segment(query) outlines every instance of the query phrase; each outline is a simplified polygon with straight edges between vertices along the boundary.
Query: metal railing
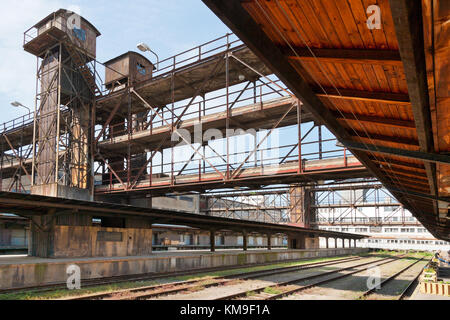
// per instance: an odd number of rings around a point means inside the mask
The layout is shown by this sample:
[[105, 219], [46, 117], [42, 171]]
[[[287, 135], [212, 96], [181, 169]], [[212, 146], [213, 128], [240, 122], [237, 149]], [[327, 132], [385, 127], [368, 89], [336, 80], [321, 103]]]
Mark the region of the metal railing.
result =
[[21, 129], [22, 128], [28, 124], [32, 124], [34, 120], [34, 114], [35, 113], [31, 112], [24, 115], [0, 124], [0, 134], [6, 134], [17, 129]]
[[159, 61], [159, 68], [153, 74], [155, 79], [156, 78], [173, 71], [206, 59], [229, 50], [243, 45], [243, 42], [235, 35], [231, 33], [227, 33], [226, 35], [207, 42], [195, 47]]
[[[184, 121], [192, 119], [196, 119], [200, 121], [206, 116], [210, 116], [216, 113], [226, 112], [227, 102], [226, 103], [227, 94], [219, 91], [211, 93], [204, 99], [199, 98], [197, 102], [191, 103], [187, 111], [182, 113], [188, 104], [183, 101], [178, 103], [176, 102], [172, 108], [170, 105], [159, 111], [157, 116], [151, 109], [147, 115], [139, 119], [140, 125], [136, 125], [126, 120], [116, 123], [105, 128], [99, 142], [104, 141], [120, 135], [136, 134], [144, 130], [152, 132], [154, 129], [175, 123], [183, 113], [182, 119]], [[247, 86], [241, 89], [241, 85], [234, 86], [228, 94], [229, 101], [229, 106], [231, 109], [258, 104], [266, 104], [284, 98], [289, 99], [290, 97], [281, 89], [268, 88], [266, 83], [261, 83], [254, 86]], [[273, 81], [282, 87], [286, 88], [280, 80]], [[102, 128], [95, 128], [96, 136], [103, 130]], [[256, 91], [256, 96], [252, 93]], [[132, 124], [132, 128], [128, 127]]]
[[[218, 178], [221, 179], [220, 174], [226, 175], [227, 169], [234, 173], [244, 158], [249, 155], [252, 148], [250, 146], [249, 150], [238, 152], [231, 152], [227, 155], [224, 150], [207, 150], [204, 158], [197, 156], [193, 153], [185, 154], [186, 159], [172, 160], [170, 153], [156, 159], [148, 164], [146, 168], [146, 173], [140, 180], [144, 180], [151, 185], [156, 179], [156, 185], [176, 183], [179, 178], [190, 176], [194, 178], [198, 177], [197, 183], [202, 182], [202, 176], [216, 173]], [[286, 157], [287, 153], [297, 144], [281, 144], [277, 146], [263, 146], [244, 164], [240, 170], [256, 169], [253, 171], [246, 172], [246, 177], [250, 176], [275, 175], [279, 172], [284, 175], [287, 171], [295, 173], [299, 170], [298, 166], [299, 156], [297, 152], [291, 154]], [[336, 147], [332, 150], [324, 150], [320, 153], [314, 151], [301, 153], [302, 160], [300, 165], [304, 173], [322, 171], [318, 168], [308, 169], [308, 161], [334, 159], [341, 159], [343, 160], [341, 165], [336, 164], [336, 168], [347, 168], [349, 163], [345, 160], [352, 155], [343, 148]], [[108, 163], [110, 167], [115, 168], [124, 167], [113, 172], [105, 170], [101, 176], [103, 177], [103, 186], [108, 186], [112, 190], [115, 184], [121, 183], [120, 178], [124, 183], [128, 183], [134, 180], [141, 168], [141, 166], [134, 168], [127, 169], [126, 161]], [[302, 148], [319, 144], [319, 141], [312, 141], [304, 144]], [[331, 170], [329, 166], [324, 166], [323, 171]], [[97, 172], [103, 168], [99, 165], [97, 168]], [[189, 159], [190, 154], [194, 155], [194, 158]], [[269, 174], [264, 170], [272, 170]], [[326, 139], [332, 141], [336, 141], [336, 139]], [[129, 163], [133, 163], [133, 157]], [[280, 164], [280, 159], [284, 160]], [[166, 179], [166, 181], [161, 181], [161, 179]]]

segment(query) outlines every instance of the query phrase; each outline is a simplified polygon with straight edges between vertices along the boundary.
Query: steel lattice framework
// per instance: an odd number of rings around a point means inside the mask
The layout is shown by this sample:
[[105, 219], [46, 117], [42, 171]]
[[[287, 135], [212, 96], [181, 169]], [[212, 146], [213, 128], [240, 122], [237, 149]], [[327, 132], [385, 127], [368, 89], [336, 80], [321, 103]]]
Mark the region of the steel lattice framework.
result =
[[316, 218], [315, 225], [329, 226], [336, 225], [362, 225], [375, 226], [420, 224], [416, 221], [412, 222], [406, 218], [405, 209], [381, 184], [377, 183], [368, 184], [360, 183], [340, 186], [318, 187], [308, 191], [316, 194], [315, 201], [311, 207]]
[[[34, 184], [53, 182], [79, 188], [86, 188], [98, 195], [150, 193], [154, 195], [162, 195], [176, 191], [201, 191], [226, 187], [260, 187], [266, 185], [298, 183], [304, 181], [366, 177], [369, 173], [345, 148], [338, 145], [336, 139], [323, 137], [323, 127], [315, 123], [312, 115], [302, 110], [302, 105], [247, 47], [231, 33], [225, 36], [161, 61], [151, 80], [121, 83], [107, 87], [99, 74], [111, 68], [74, 49], [74, 44], [65, 39], [46, 52], [42, 59], [38, 59], [37, 106], [35, 119], [30, 115], [22, 121], [15, 120], [12, 124], [5, 124], [0, 141], [2, 149], [2, 172], [0, 179], [7, 181], [2, 189], [25, 191], [30, 182]], [[280, 138], [280, 130], [291, 129], [290, 139]], [[58, 90], [62, 78], [69, 93]], [[52, 54], [54, 66], [46, 63]], [[7, 139], [16, 139], [10, 146]], [[42, 87], [48, 88], [40, 93]]]
[[[302, 223], [301, 219], [305, 219], [311, 226], [332, 226], [363, 225], [367, 226], [404, 225], [420, 225], [418, 221], [409, 219], [405, 213], [405, 209], [378, 181], [363, 181], [359, 182], [337, 184], [332, 182], [325, 186], [319, 186], [315, 184], [292, 185], [288, 188], [284, 187], [272, 188], [260, 190], [215, 192], [204, 194], [205, 204], [201, 210], [203, 214], [240, 219], [279, 223], [292, 223], [297, 224]], [[305, 196], [312, 200], [308, 208], [302, 209]], [[368, 214], [362, 208], [368, 208], [373, 214]], [[380, 208], [389, 208], [389, 212], [380, 211]], [[306, 217], [302, 217], [301, 210], [306, 210]], [[303, 190], [303, 192], [293, 192], [293, 190]]]

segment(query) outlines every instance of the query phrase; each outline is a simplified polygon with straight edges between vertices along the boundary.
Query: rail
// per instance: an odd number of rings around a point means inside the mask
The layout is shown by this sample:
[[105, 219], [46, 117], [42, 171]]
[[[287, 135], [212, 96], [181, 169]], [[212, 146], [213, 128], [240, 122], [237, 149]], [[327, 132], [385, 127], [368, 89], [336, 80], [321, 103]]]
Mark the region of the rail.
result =
[[[98, 142], [110, 140], [117, 136], [130, 134], [136, 134], [142, 131], [148, 131], [152, 133], [154, 129], [173, 124], [178, 120], [182, 113], [182, 121], [193, 119], [197, 119], [201, 122], [202, 118], [221, 112], [225, 112], [227, 105], [226, 101], [227, 95], [230, 101], [228, 104], [230, 109], [241, 107], [253, 104], [263, 104], [268, 102], [272, 99], [290, 98], [286, 94], [283, 89], [268, 88], [267, 83], [262, 82], [257, 85], [251, 87], [249, 83], [243, 87], [240, 85], [235, 86], [228, 94], [218, 91], [210, 94], [203, 99], [198, 98], [196, 102], [189, 104], [183, 101], [175, 104], [171, 107], [167, 107], [155, 114], [151, 109], [147, 115], [137, 119], [130, 121], [126, 119], [109, 126], [104, 129], [100, 128], [96, 128], [95, 132], [97, 137], [101, 131], [104, 131]], [[285, 88], [279, 79], [273, 82]], [[189, 106], [188, 111], [183, 113], [184, 109]], [[256, 90], [257, 94], [253, 94]]]
[[[326, 171], [330, 168], [321, 168], [320, 163], [314, 164], [316, 160], [342, 160], [342, 164], [335, 166], [341, 168], [354, 168], [355, 164], [348, 162], [349, 157], [353, 157], [345, 148], [339, 147], [315, 152], [321, 142], [336, 142], [336, 139], [324, 139], [326, 140], [305, 142], [300, 145], [303, 150], [300, 155], [296, 152], [289, 153], [292, 149], [298, 147], [298, 144], [281, 144], [277, 146], [262, 146], [249, 160], [244, 163], [245, 158], [250, 154], [251, 148], [245, 151], [226, 153], [222, 145], [219, 151], [215, 149], [207, 150], [206, 156], [202, 157], [193, 152], [180, 149], [172, 159], [171, 153], [159, 154], [157, 158], [146, 165], [147, 178], [152, 185], [152, 180], [163, 178], [176, 180], [185, 176], [198, 176], [200, 181], [202, 176], [212, 173], [223, 175], [229, 170], [238, 174], [247, 169], [254, 169], [258, 170], [250, 175], [269, 174], [258, 171], [274, 169], [275, 173], [287, 170], [283, 166], [292, 166], [291, 171], [297, 171], [300, 156], [301, 169], [303, 173]], [[139, 166], [129, 170], [125, 168], [101, 173], [102, 185], [109, 185], [112, 189], [114, 184], [120, 183], [119, 177], [122, 181], [131, 181], [138, 176], [138, 172], [143, 167]], [[124, 164], [122, 160], [118, 162], [112, 161], [108, 163], [109, 167], [116, 168]], [[104, 166], [98, 165], [96, 173], [103, 169], [107, 170]], [[242, 164], [241, 169], [237, 173], [237, 167]], [[129, 161], [139, 161], [137, 157]], [[198, 150], [200, 145], [193, 147]], [[309, 149], [309, 152], [304, 152]]]
[[31, 112], [29, 113], [24, 115], [0, 124], [1, 134], [6, 134], [17, 129], [21, 129], [28, 124], [32, 124], [34, 120], [34, 114], [35, 113]]
[[243, 42], [235, 35], [231, 33], [224, 34], [225, 35], [192, 48], [165, 59], [159, 61], [158, 69], [153, 73], [155, 79], [156, 78], [180, 68], [206, 59], [223, 52], [243, 45]]

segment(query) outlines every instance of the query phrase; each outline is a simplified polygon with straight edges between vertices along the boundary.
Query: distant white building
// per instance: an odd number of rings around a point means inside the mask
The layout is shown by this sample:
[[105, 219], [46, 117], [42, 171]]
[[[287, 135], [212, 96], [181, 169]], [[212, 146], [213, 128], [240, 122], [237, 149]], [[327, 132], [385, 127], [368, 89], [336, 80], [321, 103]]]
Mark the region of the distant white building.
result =
[[[316, 218], [315, 225], [320, 229], [332, 231], [355, 233], [368, 235], [368, 238], [357, 241], [357, 247], [398, 250], [404, 249], [434, 251], [435, 250], [450, 250], [450, 242], [439, 240], [433, 237], [411, 213], [396, 202], [393, 198], [388, 196], [378, 197], [368, 193], [367, 190], [356, 190], [352, 191], [340, 191], [338, 196], [334, 195], [332, 201], [327, 201], [320, 200], [316, 209]], [[323, 239], [320, 247], [325, 247], [326, 245]]]

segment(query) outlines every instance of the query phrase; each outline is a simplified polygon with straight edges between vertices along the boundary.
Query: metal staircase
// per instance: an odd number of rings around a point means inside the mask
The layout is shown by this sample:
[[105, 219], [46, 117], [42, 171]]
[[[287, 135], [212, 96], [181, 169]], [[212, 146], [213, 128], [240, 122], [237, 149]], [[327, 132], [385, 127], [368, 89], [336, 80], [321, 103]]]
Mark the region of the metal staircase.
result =
[[[92, 65], [92, 61], [89, 57], [87, 53], [82, 54], [81, 51], [85, 51], [84, 50], [81, 45], [73, 42], [68, 36], [65, 44], [66, 49], [70, 56], [74, 64], [81, 74], [83, 78], [88, 86], [90, 90], [95, 97], [102, 96], [102, 91], [96, 81], [96, 74], [95, 69]], [[75, 38], [72, 40], [76, 40]]]

